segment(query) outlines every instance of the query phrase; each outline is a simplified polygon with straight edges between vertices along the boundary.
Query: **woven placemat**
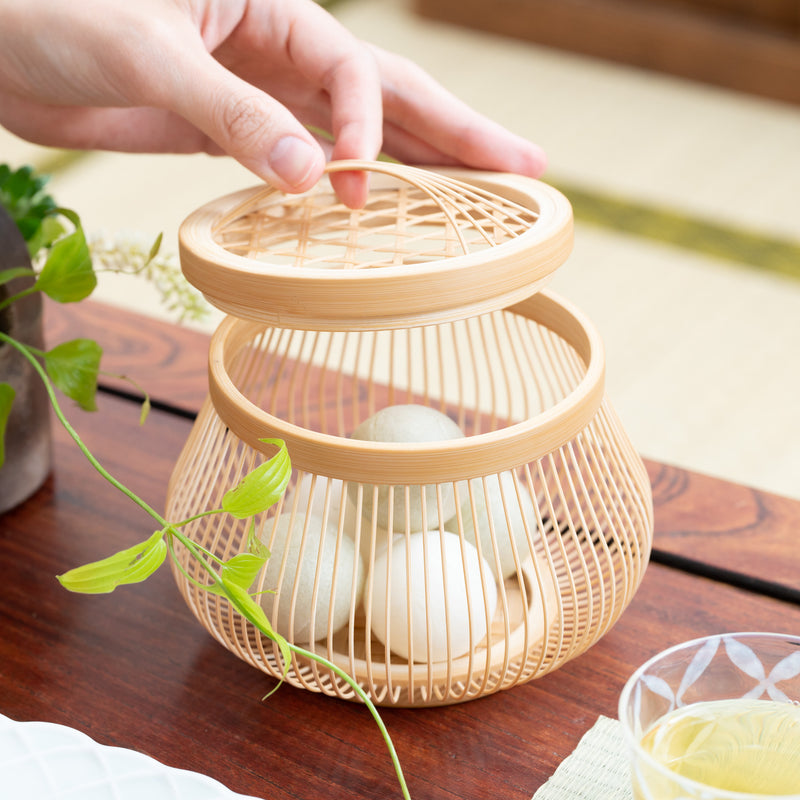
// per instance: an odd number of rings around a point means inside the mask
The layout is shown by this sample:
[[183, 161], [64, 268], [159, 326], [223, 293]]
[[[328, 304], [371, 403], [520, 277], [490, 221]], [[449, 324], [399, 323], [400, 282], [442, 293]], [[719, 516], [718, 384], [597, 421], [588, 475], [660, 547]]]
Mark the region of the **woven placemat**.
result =
[[544, 785], [535, 794], [532, 800], [614, 800], [632, 800], [629, 760], [626, 753], [620, 724], [617, 720], [601, 716], [588, 732], [583, 736], [575, 750], [563, 761]]

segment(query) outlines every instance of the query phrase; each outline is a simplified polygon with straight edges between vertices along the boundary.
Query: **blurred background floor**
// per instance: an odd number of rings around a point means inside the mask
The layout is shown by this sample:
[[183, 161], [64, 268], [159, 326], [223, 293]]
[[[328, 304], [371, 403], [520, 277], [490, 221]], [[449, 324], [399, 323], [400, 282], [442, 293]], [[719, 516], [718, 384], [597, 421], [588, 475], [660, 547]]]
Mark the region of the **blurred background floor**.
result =
[[[575, 249], [551, 285], [583, 309], [598, 327], [606, 345], [608, 394], [639, 451], [645, 456], [800, 498], [800, 375], [797, 352], [800, 347], [800, 107], [607, 62], [421, 17], [408, 0], [341, 0], [331, 10], [356, 35], [416, 60], [457, 95], [492, 118], [543, 146], [550, 157], [546, 180], [561, 189], [573, 203], [576, 216]], [[59, 202], [80, 212], [88, 233], [134, 236], [147, 243], [163, 230], [165, 251], [177, 252], [177, 226], [191, 210], [216, 196], [255, 183], [252, 175], [230, 160], [198, 156], [156, 156], [95, 153], [79, 156], [33, 147], [0, 130], [0, 160], [14, 164], [33, 163], [52, 173], [50, 188]], [[144, 313], [169, 318], [150, 287], [136, 279], [104, 276], [96, 298]], [[219, 317], [213, 313], [202, 326], [211, 331]]]

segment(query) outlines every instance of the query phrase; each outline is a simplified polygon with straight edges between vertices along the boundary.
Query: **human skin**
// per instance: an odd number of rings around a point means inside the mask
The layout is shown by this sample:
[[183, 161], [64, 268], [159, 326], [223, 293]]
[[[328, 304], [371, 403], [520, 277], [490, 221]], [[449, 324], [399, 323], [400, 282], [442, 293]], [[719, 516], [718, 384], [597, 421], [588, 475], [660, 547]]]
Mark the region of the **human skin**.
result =
[[[459, 165], [539, 177], [546, 166], [542, 149], [479, 114], [442, 87], [412, 61], [358, 40], [313, 0], [86, 0], [71, 4], [59, 0], [0, 0], [0, 124], [23, 139], [49, 146], [120, 151], [229, 154], [261, 178], [288, 192], [309, 190], [320, 179], [327, 159], [374, 159], [380, 151], [410, 164]], [[368, 177], [365, 173], [341, 172], [331, 177], [341, 201], [356, 208], [365, 203]], [[311, 130], [328, 131], [332, 140], [317, 139]]]

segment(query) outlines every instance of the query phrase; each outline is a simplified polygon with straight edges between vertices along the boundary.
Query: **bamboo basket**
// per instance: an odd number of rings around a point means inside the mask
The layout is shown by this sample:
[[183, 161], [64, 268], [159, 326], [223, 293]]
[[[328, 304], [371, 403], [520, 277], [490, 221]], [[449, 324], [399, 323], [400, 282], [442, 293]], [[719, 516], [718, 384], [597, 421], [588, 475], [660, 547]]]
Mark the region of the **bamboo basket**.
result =
[[[212, 338], [209, 357], [209, 394], [170, 479], [167, 518], [182, 519], [219, 505], [223, 494], [272, 453], [262, 438], [283, 438], [294, 465], [293, 477], [282, 501], [256, 519], [256, 533], [272, 551], [254, 586], [274, 627], [294, 642], [321, 654], [352, 675], [379, 705], [430, 706], [466, 701], [539, 677], [587, 650], [614, 624], [630, 601], [644, 574], [652, 542], [652, 504], [646, 471], [605, 396], [603, 343], [583, 313], [542, 286], [569, 254], [572, 212], [564, 197], [540, 182], [504, 175], [453, 171], [436, 173], [390, 164], [338, 162], [330, 170], [369, 169], [375, 173], [368, 203], [358, 212], [340, 206], [327, 183], [302, 196], [287, 196], [267, 187], [222, 198], [190, 215], [181, 230], [181, 262], [187, 277], [228, 314]], [[226, 599], [202, 590], [176, 567], [172, 570], [190, 609], [213, 636], [240, 658], [276, 678], [285, 674], [276, 646], [233, 612]], [[200, 518], [185, 529], [191, 537], [224, 559], [246, 549], [250, 523], [224, 518]], [[332, 672], [295, 657], [285, 678], [293, 685], [352, 700], [352, 689]], [[184, 571], [198, 582], [206, 580], [185, 552], [177, 552]]]

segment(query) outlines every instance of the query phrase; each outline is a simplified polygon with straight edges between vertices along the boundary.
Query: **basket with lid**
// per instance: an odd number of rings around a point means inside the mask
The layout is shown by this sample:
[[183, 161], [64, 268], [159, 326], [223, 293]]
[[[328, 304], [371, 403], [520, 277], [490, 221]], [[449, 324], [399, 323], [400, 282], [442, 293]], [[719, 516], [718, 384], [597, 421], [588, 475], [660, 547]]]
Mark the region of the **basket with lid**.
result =
[[[645, 468], [605, 396], [603, 343], [588, 319], [568, 302], [542, 287], [570, 253], [571, 207], [562, 195], [540, 182], [507, 175], [461, 171], [434, 172], [384, 163], [337, 162], [328, 169], [373, 171], [369, 202], [359, 211], [341, 206], [327, 183], [303, 195], [288, 196], [265, 186], [215, 200], [192, 214], [181, 228], [181, 262], [187, 278], [228, 315], [212, 338], [209, 357], [209, 394], [169, 482], [168, 518], [185, 518], [217, 506], [223, 493], [273, 452], [263, 438], [285, 440], [294, 468], [283, 500], [255, 520], [256, 532], [271, 554], [253, 587], [274, 627], [291, 641], [322, 654], [358, 681], [378, 705], [427, 706], [465, 701], [541, 676], [586, 650], [620, 617], [642, 579], [652, 540], [652, 502]], [[267, 673], [305, 688], [349, 699], [353, 692], [337, 675], [296, 657], [286, 674], [277, 647], [234, 613], [225, 599], [201, 589], [189, 554], [179, 553], [182, 569], [173, 570], [185, 599], [201, 623], [233, 653]], [[223, 559], [247, 549], [250, 522], [199, 518], [185, 532]]]

